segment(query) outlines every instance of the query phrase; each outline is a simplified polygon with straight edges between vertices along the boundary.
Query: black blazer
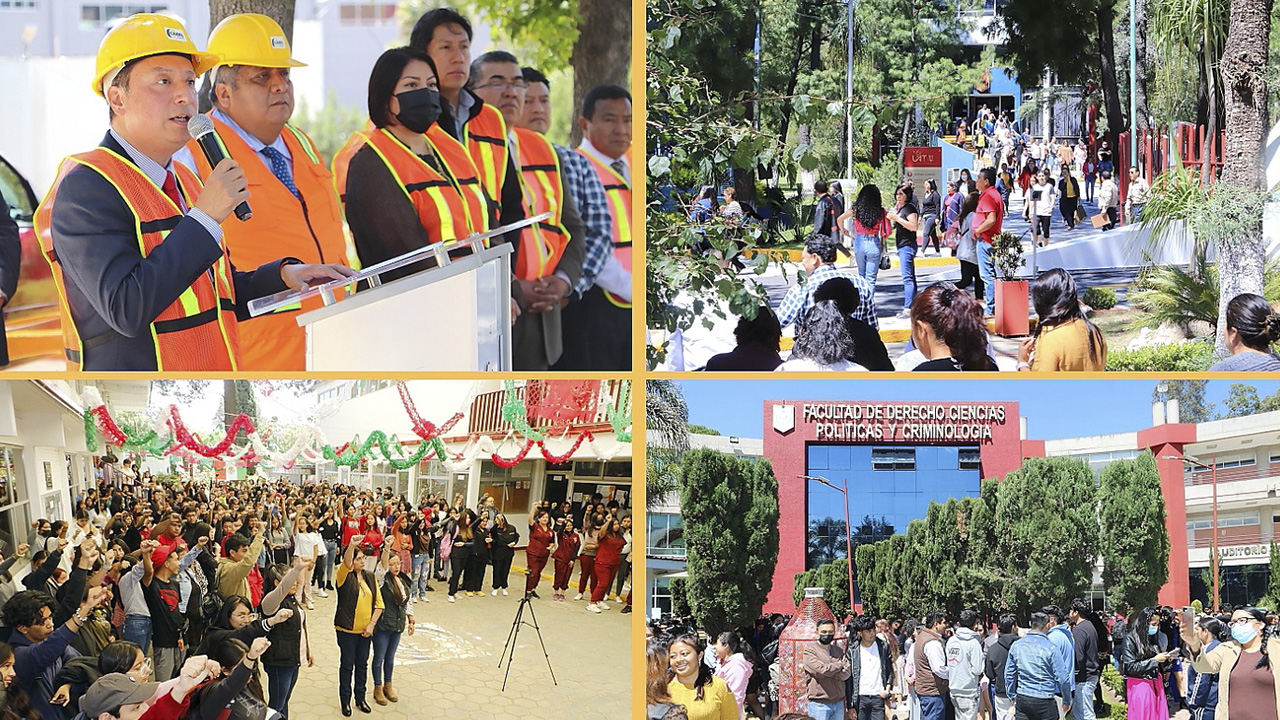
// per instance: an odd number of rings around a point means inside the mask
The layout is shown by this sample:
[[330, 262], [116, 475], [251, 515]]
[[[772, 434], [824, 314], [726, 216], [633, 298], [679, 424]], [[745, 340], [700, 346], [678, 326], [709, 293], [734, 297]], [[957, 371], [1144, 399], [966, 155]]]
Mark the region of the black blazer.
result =
[[[87, 344], [82, 361], [83, 370], [157, 370], [154, 345], [149, 329], [151, 322], [224, 254], [222, 247], [198, 221], [188, 215], [182, 218], [160, 245], [144, 258], [139, 251], [133, 214], [116, 188], [95, 170], [81, 166], [71, 169], [60, 185], [51, 222], [53, 247], [62, 271], [69, 310], [83, 343]], [[263, 265], [252, 272], [233, 272], [237, 318], [248, 319], [246, 301], [286, 289], [280, 277], [281, 260]], [[132, 161], [118, 142], [108, 133], [100, 145]]]
[[[0, 308], [7, 304], [16, 291], [20, 272], [21, 258], [21, 248], [19, 232], [16, 222], [10, 214], [8, 204], [0, 196], [0, 291], [4, 294], [5, 298]], [[0, 366], [6, 365], [10, 362], [5, 333], [3, 315], [0, 311]]]

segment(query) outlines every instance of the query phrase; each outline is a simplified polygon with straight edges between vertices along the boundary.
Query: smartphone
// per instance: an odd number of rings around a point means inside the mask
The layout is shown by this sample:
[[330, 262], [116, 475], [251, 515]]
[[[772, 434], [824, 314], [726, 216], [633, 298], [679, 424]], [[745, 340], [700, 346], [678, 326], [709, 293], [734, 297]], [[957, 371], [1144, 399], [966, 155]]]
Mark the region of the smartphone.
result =
[[1190, 627], [1194, 626], [1195, 617], [1194, 608], [1187, 606], [1182, 608], [1181, 613], [1181, 622], [1184, 627]]

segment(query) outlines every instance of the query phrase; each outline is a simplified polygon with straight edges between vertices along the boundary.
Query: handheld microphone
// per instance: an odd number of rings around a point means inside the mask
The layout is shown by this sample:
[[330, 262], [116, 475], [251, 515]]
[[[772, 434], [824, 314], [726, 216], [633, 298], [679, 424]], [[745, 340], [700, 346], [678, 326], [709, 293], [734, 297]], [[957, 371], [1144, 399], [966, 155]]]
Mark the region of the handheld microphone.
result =
[[[191, 136], [200, 146], [211, 168], [216, 167], [221, 161], [227, 157], [218, 141], [212, 120], [204, 115], [197, 114], [188, 121], [188, 129]], [[239, 221], [247, 221], [253, 216], [249, 205], [246, 201], [238, 204], [234, 209], [234, 214]]]

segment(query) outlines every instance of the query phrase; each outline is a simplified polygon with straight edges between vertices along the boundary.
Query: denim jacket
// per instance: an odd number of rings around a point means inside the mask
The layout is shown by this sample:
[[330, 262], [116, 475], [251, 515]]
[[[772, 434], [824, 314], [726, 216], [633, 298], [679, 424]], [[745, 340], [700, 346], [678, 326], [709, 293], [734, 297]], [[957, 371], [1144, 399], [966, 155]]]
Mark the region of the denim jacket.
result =
[[1030, 629], [1022, 640], [1012, 643], [1005, 669], [1005, 681], [1007, 696], [1012, 702], [1018, 694], [1031, 698], [1046, 699], [1060, 693], [1065, 699], [1071, 697], [1072, 683], [1061, 657], [1052, 641], [1042, 632]]

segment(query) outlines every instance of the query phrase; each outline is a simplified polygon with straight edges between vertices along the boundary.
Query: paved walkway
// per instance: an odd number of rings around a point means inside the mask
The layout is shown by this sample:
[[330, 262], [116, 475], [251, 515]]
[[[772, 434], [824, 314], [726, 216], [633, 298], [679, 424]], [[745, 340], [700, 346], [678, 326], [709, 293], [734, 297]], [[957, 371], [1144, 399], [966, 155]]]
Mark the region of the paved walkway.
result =
[[[631, 615], [618, 613], [621, 603], [610, 603], [612, 609], [598, 615], [585, 611], [585, 602], [551, 602], [550, 578], [544, 578], [539, 590], [544, 599], [531, 601], [558, 685], [553, 685], [535, 630], [530, 625], [520, 628], [510, 679], [505, 692], [500, 691], [507, 662], [497, 666], [519, 604], [525, 577], [522, 569], [512, 569], [510, 596], [491, 596], [488, 581], [483, 598], [458, 597], [456, 603], [447, 603], [447, 584], [437, 583], [428, 603], [415, 603], [417, 630], [414, 636], [403, 635], [396, 660], [395, 683], [400, 702], [382, 706], [373, 703], [371, 675], [368, 700], [374, 712], [368, 717], [356, 710], [353, 718], [412, 718], [433, 717], [455, 719], [538, 716], [569, 720], [630, 717], [631, 710]], [[303, 669], [290, 703], [291, 720], [342, 720], [337, 691], [338, 652], [332, 628], [335, 594], [326, 599], [316, 597], [316, 608], [308, 616], [316, 667]]]

